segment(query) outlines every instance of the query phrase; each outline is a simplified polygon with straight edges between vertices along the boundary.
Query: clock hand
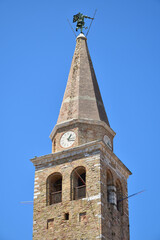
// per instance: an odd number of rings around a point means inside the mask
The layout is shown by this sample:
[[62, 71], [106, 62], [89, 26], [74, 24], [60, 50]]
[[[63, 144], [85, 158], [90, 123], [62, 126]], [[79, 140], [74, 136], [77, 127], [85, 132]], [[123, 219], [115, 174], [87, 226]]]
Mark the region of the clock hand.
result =
[[70, 135], [67, 139], [69, 142], [69, 140], [72, 135], [71, 133]]
[[68, 139], [68, 141], [75, 141], [75, 139]]

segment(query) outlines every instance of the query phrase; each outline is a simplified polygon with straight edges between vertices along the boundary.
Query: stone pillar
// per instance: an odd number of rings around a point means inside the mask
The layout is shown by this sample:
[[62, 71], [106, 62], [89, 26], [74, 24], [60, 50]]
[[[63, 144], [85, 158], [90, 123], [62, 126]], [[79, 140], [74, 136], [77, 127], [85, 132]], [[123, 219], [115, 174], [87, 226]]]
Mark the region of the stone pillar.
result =
[[116, 191], [116, 187], [113, 185], [109, 186], [108, 187], [108, 192], [107, 190], [108, 196], [108, 202], [116, 206], [117, 204]]

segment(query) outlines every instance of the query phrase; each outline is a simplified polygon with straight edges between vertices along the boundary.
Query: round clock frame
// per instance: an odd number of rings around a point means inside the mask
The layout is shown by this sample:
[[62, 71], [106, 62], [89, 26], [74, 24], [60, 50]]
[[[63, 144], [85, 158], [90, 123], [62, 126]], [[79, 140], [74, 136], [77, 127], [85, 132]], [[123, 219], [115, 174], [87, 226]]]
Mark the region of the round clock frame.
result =
[[103, 138], [104, 141], [107, 146], [111, 149], [112, 149], [112, 144], [110, 139], [106, 134]]
[[66, 148], [71, 147], [74, 143], [76, 139], [76, 135], [75, 132], [71, 131], [66, 131], [68, 132], [65, 132], [62, 136], [60, 140], [60, 143], [61, 147]]

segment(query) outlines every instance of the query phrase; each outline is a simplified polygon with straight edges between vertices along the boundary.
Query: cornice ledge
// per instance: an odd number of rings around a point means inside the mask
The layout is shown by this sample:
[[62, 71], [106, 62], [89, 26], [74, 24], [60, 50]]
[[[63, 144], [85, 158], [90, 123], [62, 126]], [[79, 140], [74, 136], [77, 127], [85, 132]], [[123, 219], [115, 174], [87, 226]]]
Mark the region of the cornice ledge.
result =
[[60, 128], [68, 126], [72, 124], [81, 123], [89, 124], [94, 125], [98, 125], [102, 126], [109, 132], [113, 135], [113, 138], [116, 134], [105, 122], [97, 120], [87, 119], [72, 119], [58, 124], [56, 124], [51, 133], [50, 136], [49, 136], [51, 140], [52, 140], [55, 135], [57, 130]]
[[[88, 143], [84, 144], [79, 146], [62, 151], [57, 152], [42, 156], [31, 159], [30, 160], [34, 165], [35, 166], [43, 165], [58, 161], [69, 157], [73, 157], [79, 154], [84, 154], [84, 157], [86, 157], [90, 155], [92, 153], [97, 153], [98, 150], [101, 150], [105, 155], [106, 151], [111, 157], [112, 158], [120, 164], [123, 169], [127, 172], [128, 176], [132, 174], [131, 172], [116, 155], [108, 148], [102, 140], [98, 140]], [[43, 164], [42, 162], [43, 160]]]
[[40, 164], [42, 164], [41, 161], [43, 161], [43, 163], [47, 163], [48, 161], [48, 163], [53, 161], [60, 160], [67, 157], [68, 158], [70, 156], [75, 156], [81, 153], [83, 153], [85, 154], [93, 152], [94, 150], [98, 150], [102, 148], [101, 147], [102, 141], [99, 140], [95, 141], [85, 144], [72, 148], [65, 150], [54, 153], [48, 154], [49, 155], [45, 155], [38, 157], [36, 157], [29, 160], [36, 166]]
[[126, 164], [122, 164], [124, 163], [116, 156], [114, 152], [113, 152], [106, 146], [104, 142], [102, 142], [102, 144], [103, 148], [101, 149], [104, 153], [105, 154], [106, 153], [110, 155], [111, 157], [111, 159], [113, 159], [120, 164], [120, 165], [128, 174], [128, 176], [133, 174], [132, 173], [125, 165]]

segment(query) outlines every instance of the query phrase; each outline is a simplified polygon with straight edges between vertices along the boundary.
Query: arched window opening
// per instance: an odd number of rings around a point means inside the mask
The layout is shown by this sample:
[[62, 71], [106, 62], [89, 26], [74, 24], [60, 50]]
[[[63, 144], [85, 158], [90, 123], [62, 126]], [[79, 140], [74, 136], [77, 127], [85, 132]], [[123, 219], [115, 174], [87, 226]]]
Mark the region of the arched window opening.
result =
[[62, 200], [62, 175], [59, 173], [54, 173], [50, 175], [47, 180], [47, 205], [50, 205], [61, 202]]
[[107, 173], [107, 185], [106, 183], [107, 187], [107, 201], [112, 204], [116, 205], [116, 189], [114, 185], [113, 184], [113, 178], [112, 174], [110, 170], [108, 170]]
[[71, 198], [74, 200], [81, 199], [81, 198], [85, 198], [86, 196], [86, 171], [84, 167], [79, 167], [75, 169], [74, 169], [72, 173], [71, 179], [72, 183], [71, 182], [72, 189], [71, 194], [72, 194]]
[[119, 180], [117, 180], [116, 185], [116, 197], [117, 205], [117, 209], [122, 215], [123, 211], [123, 197], [122, 186]]

